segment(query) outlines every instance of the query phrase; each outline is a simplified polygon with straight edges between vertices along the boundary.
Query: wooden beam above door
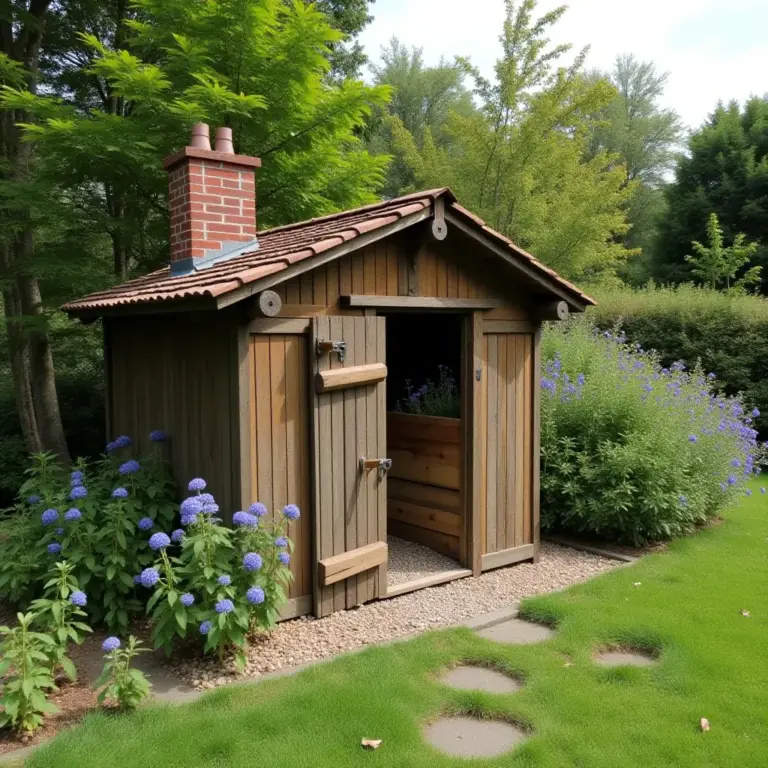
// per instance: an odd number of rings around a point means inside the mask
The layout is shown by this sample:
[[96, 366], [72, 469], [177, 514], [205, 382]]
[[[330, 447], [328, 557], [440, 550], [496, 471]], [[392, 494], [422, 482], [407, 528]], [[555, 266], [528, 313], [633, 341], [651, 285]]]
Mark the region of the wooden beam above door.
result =
[[488, 310], [504, 307], [504, 300], [489, 298], [447, 298], [403, 296], [367, 295], [341, 295], [340, 300], [341, 307], [357, 308], [361, 307], [383, 309], [412, 310]]

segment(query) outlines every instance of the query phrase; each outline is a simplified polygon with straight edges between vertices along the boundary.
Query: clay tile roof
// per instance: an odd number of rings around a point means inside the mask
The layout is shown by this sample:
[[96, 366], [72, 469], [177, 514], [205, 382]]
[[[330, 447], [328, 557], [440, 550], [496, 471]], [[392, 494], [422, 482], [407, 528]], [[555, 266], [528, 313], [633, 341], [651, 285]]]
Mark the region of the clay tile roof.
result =
[[502, 236], [486, 227], [483, 221], [458, 205], [449, 189], [444, 188], [424, 191], [347, 211], [263, 231], [258, 234], [258, 250], [240, 255], [188, 275], [172, 277], [168, 267], [125, 283], [65, 304], [63, 310], [74, 314], [85, 312], [94, 313], [116, 307], [193, 299], [214, 299], [256, 281], [279, 272], [298, 262], [351, 241], [363, 234], [374, 231], [431, 207], [436, 198], [444, 196], [451, 210], [477, 227], [546, 275], [581, 302], [594, 303], [590, 298]]

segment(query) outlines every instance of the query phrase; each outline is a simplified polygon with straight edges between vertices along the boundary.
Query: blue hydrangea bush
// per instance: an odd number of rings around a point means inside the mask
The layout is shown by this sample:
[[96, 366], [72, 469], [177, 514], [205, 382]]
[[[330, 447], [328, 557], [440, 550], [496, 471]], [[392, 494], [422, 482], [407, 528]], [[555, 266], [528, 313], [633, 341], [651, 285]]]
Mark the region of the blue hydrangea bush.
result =
[[155, 563], [139, 575], [139, 582], [154, 592], [147, 605], [152, 619], [154, 644], [170, 653], [176, 638], [186, 638], [191, 630], [202, 642], [206, 651], [217, 651], [221, 657], [229, 650], [234, 650], [238, 667], [245, 663], [244, 650], [249, 632], [270, 629], [276, 622], [292, 576], [289, 566], [292, 544], [285, 531], [287, 524], [299, 518], [299, 509], [293, 504], [286, 505], [279, 519], [269, 520], [267, 507], [255, 502], [248, 511], [234, 512], [231, 527], [223, 525], [215, 498], [205, 491], [206, 485], [203, 479], [195, 478], [188, 485], [192, 494], [182, 502], [180, 509], [182, 527], [169, 534], [158, 532], [149, 539], [149, 547], [158, 554]]
[[682, 536], [711, 520], [739, 494], [751, 493], [745, 481], [760, 472], [766, 453], [753, 426], [758, 411], [746, 409], [741, 399], [717, 395], [712, 376], [699, 369], [689, 371], [680, 363], [664, 369], [655, 354], [628, 343], [618, 331], [599, 332], [583, 319], [546, 328], [541, 356], [545, 362], [541, 380], [541, 527], [595, 536], [635, 545]]
[[34, 455], [16, 505], [4, 525], [5, 537], [0, 540], [0, 596], [21, 606], [41, 595], [51, 564], [64, 557], [72, 568], [73, 578], [89, 596], [89, 613], [92, 620], [118, 630], [126, 630], [132, 616], [143, 611], [142, 601], [136, 596], [134, 572], [153, 561], [153, 553], [143, 532], [154, 527], [168, 527], [176, 517], [177, 507], [174, 501], [174, 483], [162, 454], [163, 432], [152, 432], [151, 450], [136, 459], [131, 455], [132, 441], [127, 435], [109, 443], [104, 454], [95, 462], [80, 461], [69, 471], [59, 465], [51, 454]]

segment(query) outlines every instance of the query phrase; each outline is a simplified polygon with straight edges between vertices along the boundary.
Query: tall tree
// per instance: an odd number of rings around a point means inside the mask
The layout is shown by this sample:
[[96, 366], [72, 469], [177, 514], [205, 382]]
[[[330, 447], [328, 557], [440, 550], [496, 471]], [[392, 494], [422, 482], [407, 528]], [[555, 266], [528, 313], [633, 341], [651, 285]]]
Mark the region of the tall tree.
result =
[[495, 80], [487, 80], [467, 61], [461, 63], [472, 81], [481, 112], [468, 115], [452, 114], [449, 121], [450, 147], [440, 148], [427, 129], [421, 149], [401, 123], [397, 137], [419, 183], [431, 186], [450, 185], [464, 203], [494, 227], [567, 276], [580, 277], [616, 267], [629, 253], [620, 241], [627, 229], [624, 209], [634, 189], [617, 157], [602, 150], [585, 161], [591, 116], [610, 102], [615, 92], [606, 81], [590, 82], [583, 74], [584, 51], [569, 68], [556, 65], [569, 46], [549, 46], [548, 30], [565, 12], [564, 6], [534, 19], [535, 0], [506, 1], [506, 16], [501, 40], [503, 55], [495, 66]]
[[[38, 270], [35, 260], [35, 224], [31, 202], [34, 195], [35, 159], [32, 146], [23, 140], [19, 124], [32, 119], [21, 103], [17, 108], [0, 112], [0, 276], [4, 314], [7, 326], [10, 363], [19, 418], [26, 446], [29, 451], [52, 450], [64, 460], [68, 454], [59, 408], [47, 319], [43, 309]], [[0, 0], [0, 83], [33, 98], [38, 89], [42, 44], [52, 0]]]
[[240, 152], [262, 156], [265, 165], [259, 175], [259, 222], [263, 228], [375, 200], [375, 189], [382, 181], [386, 158], [370, 156], [356, 133], [373, 107], [385, 103], [389, 91], [349, 80], [337, 85], [327, 83], [329, 46], [342, 38], [316, 6], [272, 0], [222, 0], [216, 3], [189, 3], [184, 0], [137, 0], [131, 15], [122, 19], [127, 31], [121, 36], [94, 32], [82, 35], [73, 65], [57, 76], [75, 85], [63, 89], [64, 99], [8, 91], [2, 100], [7, 107], [23, 103], [41, 119], [27, 130], [46, 159], [47, 180], [71, 205], [71, 215], [87, 232], [96, 229], [110, 237], [117, 277], [155, 266], [167, 258], [166, 180], [161, 157], [187, 141], [190, 123], [200, 120], [233, 127]]
[[409, 49], [393, 37], [388, 46], [382, 48], [380, 63], [371, 67], [375, 83], [392, 87], [392, 97], [386, 108], [375, 119], [370, 147], [375, 151], [388, 153], [393, 156], [384, 190], [385, 195], [391, 197], [412, 190], [416, 180], [412, 169], [400, 150], [400, 145], [393, 141], [393, 118], [410, 134], [418, 147], [422, 147], [426, 131], [438, 147], [445, 148], [451, 143], [451, 134], [447, 129], [449, 116], [453, 112], [467, 116], [476, 112], [471, 93], [464, 85], [464, 69], [457, 63], [450, 63], [442, 59], [436, 66], [429, 67], [424, 64], [422, 50], [417, 48]]
[[639, 60], [629, 53], [617, 57], [613, 70], [609, 73], [597, 71], [590, 74], [591, 79], [607, 79], [616, 89], [616, 96], [597, 113], [592, 127], [587, 156], [591, 158], [602, 152], [614, 153], [619, 156], [626, 166], [627, 180], [637, 182], [637, 188], [628, 209], [630, 229], [625, 238], [628, 247], [649, 251], [654, 243], [660, 215], [664, 207], [663, 189], [667, 176], [673, 168], [683, 137], [683, 123], [674, 109], [662, 108], [659, 103], [668, 79], [668, 73], [659, 73], [652, 62]]
[[[765, 266], [768, 262], [768, 99], [752, 97], [742, 108], [735, 101], [727, 105], [719, 104], [704, 125], [689, 137], [687, 152], [678, 158], [674, 181], [665, 191], [667, 210], [661, 221], [658, 244], [654, 257], [654, 276], [662, 282], [682, 282], [694, 278], [691, 263], [685, 260], [693, 240], [704, 241], [707, 236], [707, 225], [710, 214], [716, 213], [725, 241], [732, 241], [739, 232], [759, 245], [752, 263]], [[768, 277], [764, 268], [762, 275], [762, 292], [768, 291]]]
[[376, 0], [317, 0], [317, 6], [329, 19], [332, 26], [343, 34], [343, 39], [331, 44], [330, 60], [331, 64], [331, 78], [338, 82], [348, 78], [357, 78], [367, 60], [364, 50], [356, 38], [373, 19], [368, 8]]

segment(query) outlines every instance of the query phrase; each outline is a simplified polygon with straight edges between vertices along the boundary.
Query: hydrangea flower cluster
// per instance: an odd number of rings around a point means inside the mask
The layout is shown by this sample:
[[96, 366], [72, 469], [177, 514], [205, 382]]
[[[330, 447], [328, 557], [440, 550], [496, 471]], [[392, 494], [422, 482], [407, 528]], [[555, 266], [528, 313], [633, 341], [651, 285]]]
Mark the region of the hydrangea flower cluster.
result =
[[257, 605], [262, 604], [265, 600], [265, 593], [261, 587], [256, 586], [248, 589], [246, 593], [246, 598], [249, 603], [253, 605]]
[[184, 593], [178, 598], [181, 604], [186, 607], [191, 607], [195, 602], [194, 596], [190, 593]]
[[249, 512], [258, 518], [265, 517], [268, 513], [267, 507], [262, 503], [256, 502], [249, 507]]
[[74, 605], [78, 607], [85, 607], [87, 604], [87, 596], [84, 592], [80, 590], [75, 590], [70, 596], [70, 602]]
[[217, 582], [220, 586], [231, 586], [231, 578], [228, 574], [224, 574], [218, 577]]
[[162, 532], [159, 532], [152, 535], [149, 540], [149, 545], [152, 550], [156, 551], [160, 551], [166, 548], [170, 545], [171, 541], [168, 535]]
[[41, 520], [43, 525], [50, 525], [57, 521], [59, 516], [58, 511], [54, 509], [47, 509], [42, 513]]
[[283, 512], [284, 517], [289, 520], [292, 521], [298, 520], [300, 517], [300, 511], [298, 507], [294, 504], [289, 504], [284, 507]]
[[118, 437], [115, 441], [108, 443], [106, 447], [107, 453], [111, 454], [118, 450], [132, 446], [132, 440], [128, 435], [123, 435]]
[[41, 497], [36, 494], [32, 494], [34, 495], [30, 495], [27, 499], [28, 503], [33, 506], [37, 504], [41, 501]]
[[147, 531], [152, 529], [154, 525], [154, 521], [150, 517], [146, 516], [140, 519], [137, 524], [138, 528], [143, 531]]
[[71, 487], [79, 486], [84, 484], [84, 474], [81, 470], [76, 470], [70, 473], [70, 481]]
[[76, 508], [71, 508], [65, 513], [64, 517], [65, 521], [70, 522], [78, 521], [82, 518], [82, 514], [80, 510]]
[[121, 647], [121, 642], [118, 638], [114, 636], [110, 636], [105, 639], [102, 644], [102, 649], [104, 653], [109, 653], [115, 651]]
[[177, 529], [172, 532], [171, 537], [172, 542], [177, 544], [182, 542], [184, 537], [184, 533], [183, 529]]
[[242, 511], [234, 512], [232, 523], [237, 527], [250, 527], [254, 528], [258, 526], [259, 522], [259, 518], [255, 515], [249, 512]]
[[117, 487], [112, 492], [112, 497], [118, 499], [122, 499], [127, 498], [129, 494], [126, 488], [121, 487]]
[[51, 554], [59, 554], [62, 548], [60, 543], [56, 542], [53, 542], [47, 545], [47, 551]]
[[258, 553], [250, 552], [243, 557], [243, 565], [245, 570], [249, 572], [259, 571], [263, 565], [262, 557]]
[[120, 475], [129, 475], [134, 474], [141, 469], [139, 462], [135, 460], [129, 460], [120, 465], [118, 471]]
[[189, 497], [183, 501], [180, 507], [181, 521], [182, 525], [193, 525], [197, 520], [198, 515], [202, 513], [203, 507], [203, 502], [201, 502], [199, 497]]
[[279, 548], [286, 548], [288, 545], [288, 539], [284, 536], [280, 536], [275, 539], [275, 546]]
[[226, 598], [218, 601], [215, 606], [215, 610], [217, 614], [226, 614], [231, 613], [234, 609], [234, 605], [231, 599]]
[[150, 567], [143, 570], [139, 577], [141, 585], [146, 588], [150, 588], [156, 585], [159, 580], [159, 574], [156, 568]]
[[71, 489], [69, 496], [70, 500], [75, 501], [81, 499], [86, 498], [88, 494], [87, 490], [85, 486], [76, 486]]
[[167, 434], [162, 430], [154, 430], [149, 434], [150, 441], [157, 443], [165, 442], [167, 439]]

